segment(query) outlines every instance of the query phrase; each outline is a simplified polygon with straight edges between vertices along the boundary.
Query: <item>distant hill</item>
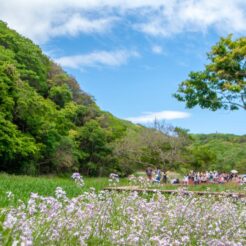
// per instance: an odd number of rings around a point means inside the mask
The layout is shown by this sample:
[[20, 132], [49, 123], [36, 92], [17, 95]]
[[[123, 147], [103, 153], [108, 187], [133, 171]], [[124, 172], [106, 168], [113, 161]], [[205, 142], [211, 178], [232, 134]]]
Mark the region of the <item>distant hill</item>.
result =
[[103, 112], [96, 104], [93, 98], [81, 89], [75, 78], [69, 75], [59, 66], [42, 53], [41, 49], [30, 40], [22, 36], [13, 30], [9, 29], [5, 23], [0, 20], [0, 138], [0, 171], [33, 174], [70, 171], [80, 170], [89, 175], [95, 175], [104, 174], [114, 170], [120, 171], [121, 167], [111, 155], [111, 143], [125, 134], [126, 130], [131, 129], [137, 131], [140, 127], [126, 121], [118, 119], [108, 112]]
[[235, 135], [231, 134], [192, 134], [193, 141], [191, 146], [193, 149], [197, 148], [201, 150], [206, 150], [213, 154], [215, 158], [212, 162], [208, 168], [214, 168], [218, 170], [226, 170], [228, 171], [232, 169], [237, 169], [246, 174], [246, 135], [240, 136]]

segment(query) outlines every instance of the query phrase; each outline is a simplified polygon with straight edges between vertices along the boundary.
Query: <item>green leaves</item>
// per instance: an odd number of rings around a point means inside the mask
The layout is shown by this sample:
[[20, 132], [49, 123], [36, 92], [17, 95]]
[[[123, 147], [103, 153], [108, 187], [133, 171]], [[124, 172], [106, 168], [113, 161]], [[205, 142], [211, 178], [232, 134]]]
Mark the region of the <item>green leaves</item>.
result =
[[0, 21], [0, 109], [1, 115], [0, 124], [0, 171], [21, 172], [31, 174], [56, 172], [79, 171], [92, 175], [106, 174], [115, 167], [115, 161], [112, 155], [112, 148], [113, 142], [124, 135], [127, 128], [135, 127], [128, 122], [117, 119], [112, 115], [101, 111], [91, 96], [81, 90], [76, 80], [63, 71], [61, 67], [48, 59], [42, 52], [40, 48], [14, 31], [7, 28], [6, 24]]
[[81, 161], [81, 168], [87, 171], [91, 175], [98, 175], [100, 170], [100, 166], [107, 166], [109, 160], [109, 156], [111, 153], [111, 149], [109, 145], [110, 135], [110, 131], [102, 128], [97, 121], [93, 120], [89, 120], [84, 126], [79, 129], [78, 134], [76, 138], [76, 141], [80, 149], [83, 153]]
[[[207, 134], [209, 135], [201, 134], [195, 134], [197, 135], [192, 135], [193, 141], [188, 149], [187, 160], [190, 164], [190, 168], [196, 168], [201, 170], [205, 170], [212, 169], [229, 172], [230, 170], [235, 169], [244, 174], [246, 170], [244, 165], [246, 158], [246, 136], [238, 136], [230, 134]], [[208, 168], [200, 168], [204, 166]]]
[[49, 98], [55, 102], [58, 106], [62, 108], [64, 107], [66, 103], [70, 102], [72, 99], [72, 94], [67, 85], [63, 84], [65, 85], [59, 86], [54, 86], [50, 89], [49, 94]]
[[28, 134], [24, 134], [19, 131], [16, 126], [17, 125], [12, 124], [10, 121], [6, 120], [2, 114], [0, 114], [0, 158], [5, 161], [14, 160], [17, 158], [15, 157], [24, 158], [32, 157], [37, 154], [38, 154], [39, 150], [39, 146], [35, 144], [35, 139]]
[[46, 82], [49, 66], [49, 59], [44, 55], [42, 53], [41, 49], [37, 46], [32, 43], [29, 39], [25, 38], [18, 34], [14, 31], [7, 28], [6, 24], [0, 21], [0, 47], [12, 52], [12, 61], [16, 66], [20, 74], [21, 79], [27, 82], [41, 93], [43, 94], [46, 93], [48, 87]]
[[246, 38], [244, 37], [239, 38], [234, 41], [232, 39], [232, 35], [225, 38], [221, 38], [217, 44], [211, 48], [211, 50], [208, 54], [209, 64], [205, 66], [205, 70], [201, 72], [191, 72], [188, 79], [180, 84], [177, 93], [173, 95], [180, 101], [186, 102], [187, 108], [192, 108], [198, 105], [202, 108], [207, 108], [214, 111], [221, 108], [226, 109], [235, 110], [242, 109], [246, 110], [246, 64]]

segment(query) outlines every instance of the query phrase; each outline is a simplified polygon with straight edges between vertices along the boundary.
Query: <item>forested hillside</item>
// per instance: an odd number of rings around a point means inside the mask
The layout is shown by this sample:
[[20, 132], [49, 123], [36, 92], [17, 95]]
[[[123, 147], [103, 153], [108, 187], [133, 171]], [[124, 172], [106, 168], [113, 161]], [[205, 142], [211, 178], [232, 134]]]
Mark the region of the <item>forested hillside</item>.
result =
[[232, 169], [238, 170], [242, 173], [246, 173], [246, 135], [240, 136], [235, 135], [231, 134], [195, 134], [197, 135], [192, 135], [193, 141], [189, 148], [192, 153], [193, 162], [192, 164], [195, 168], [199, 168], [203, 169], [208, 168], [212, 169], [229, 171]]
[[116, 118], [109, 113], [101, 111], [91, 96], [81, 90], [75, 79], [67, 74], [56, 64], [43, 54], [39, 47], [35, 45], [28, 39], [9, 29], [5, 23], [0, 22], [0, 139], [0, 171], [32, 174], [80, 170], [89, 175], [104, 174], [114, 170], [122, 171], [120, 165], [112, 154], [112, 142], [124, 135], [127, 129], [137, 131], [140, 127]]
[[42, 53], [41, 49], [30, 40], [9, 29], [6, 24], [0, 21], [0, 172], [21, 173], [34, 175], [41, 174], [79, 171], [83, 174], [92, 176], [105, 175], [111, 172], [116, 172], [122, 175], [126, 175], [149, 166], [158, 166], [167, 170], [172, 169], [185, 172], [189, 169], [199, 170], [210, 169], [228, 170], [235, 168], [246, 172], [246, 138], [232, 135], [189, 135], [188, 131], [157, 122], [150, 129], [117, 118], [107, 112], [102, 111], [96, 104], [92, 97], [82, 90], [76, 80], [65, 72], [61, 68]]

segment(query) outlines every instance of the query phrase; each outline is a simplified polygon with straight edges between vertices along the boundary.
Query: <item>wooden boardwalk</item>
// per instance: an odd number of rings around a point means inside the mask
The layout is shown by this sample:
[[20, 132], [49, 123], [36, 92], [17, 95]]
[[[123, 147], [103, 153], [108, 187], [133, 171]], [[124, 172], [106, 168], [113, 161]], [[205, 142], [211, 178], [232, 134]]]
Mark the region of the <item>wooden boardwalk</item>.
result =
[[125, 187], [105, 187], [104, 190], [113, 191], [123, 192], [122, 191], [134, 192], [134, 191], [142, 193], [144, 192], [151, 193], [157, 192], [157, 191], [164, 194], [175, 194], [182, 193], [185, 195], [193, 194], [196, 195], [205, 195], [224, 196], [230, 197], [241, 198], [246, 197], [246, 194], [244, 193], [230, 192], [218, 192], [200, 191], [191, 191], [183, 190], [185, 191], [175, 190], [168, 190], [150, 189], [146, 189], [134, 187], [129, 187], [123, 186]]

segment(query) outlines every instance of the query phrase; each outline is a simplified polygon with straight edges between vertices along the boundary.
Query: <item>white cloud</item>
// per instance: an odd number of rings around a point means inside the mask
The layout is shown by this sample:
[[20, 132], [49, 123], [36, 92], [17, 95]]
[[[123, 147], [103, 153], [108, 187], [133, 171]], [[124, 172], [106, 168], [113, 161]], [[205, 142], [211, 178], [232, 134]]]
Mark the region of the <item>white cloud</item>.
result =
[[91, 67], [112, 66], [119, 66], [125, 64], [130, 58], [139, 56], [138, 52], [134, 51], [118, 50], [114, 51], [96, 51], [91, 53], [72, 56], [68, 56], [62, 57], [55, 59], [56, 62], [62, 66], [70, 68], [77, 69], [78, 68], [83, 69], [87, 67]]
[[151, 47], [152, 52], [155, 54], [163, 54], [163, 48], [162, 47], [158, 45], [155, 45]]
[[81, 33], [91, 34], [108, 32], [121, 21], [124, 22], [127, 18], [128, 27], [152, 36], [168, 36], [187, 31], [206, 32], [210, 27], [220, 33], [236, 33], [245, 34], [246, 30], [246, 0], [150, 0], [50, 0], [10, 0], [6, 1], [2, 0], [0, 3], [0, 18], [10, 24], [8, 25], [21, 33], [39, 42], [44, 42], [55, 36], [68, 35], [77, 35]]
[[86, 33], [102, 33], [110, 29], [113, 24], [114, 21], [116, 21], [116, 18], [103, 18], [91, 20], [86, 18], [81, 17], [79, 14], [75, 14], [69, 18], [66, 22], [58, 26], [55, 26], [52, 30], [51, 35], [54, 36], [67, 35], [71, 36], [75, 36], [81, 32]]
[[29, 0], [9, 0], [7, 1], [0, 1], [0, 19], [6, 21], [12, 29], [13, 28], [22, 34], [39, 43], [45, 42], [54, 37], [61, 36], [74, 36], [83, 33], [87, 34], [98, 33], [109, 32], [118, 18], [114, 16], [108, 16], [105, 14], [98, 15], [95, 9], [92, 8], [92, 15], [90, 12], [92, 6], [89, 1], [65, 0], [37, 0], [33, 1]]
[[151, 123], [155, 121], [156, 120], [171, 120], [189, 118], [190, 116], [190, 114], [186, 112], [174, 111], [162, 111], [160, 112], [150, 113], [142, 115], [143, 116], [136, 117], [132, 117], [125, 119], [135, 123]]
[[174, 1], [170, 2], [163, 7], [163, 9], [159, 9], [149, 12], [149, 16], [147, 20], [142, 23], [139, 23], [134, 27], [138, 30], [153, 36], [169, 36], [183, 32], [206, 32], [209, 28], [213, 28], [220, 33], [246, 33], [246, 27], [244, 24], [246, 20], [246, 2], [242, 0], [215, 0], [211, 1], [205, 0], [199, 0], [195, 1], [191, 0], [184, 0], [182, 1]]

